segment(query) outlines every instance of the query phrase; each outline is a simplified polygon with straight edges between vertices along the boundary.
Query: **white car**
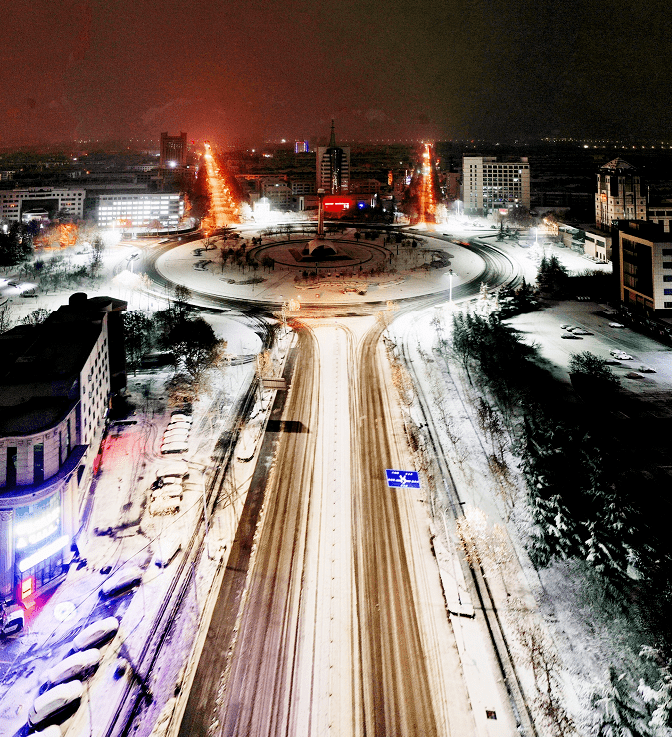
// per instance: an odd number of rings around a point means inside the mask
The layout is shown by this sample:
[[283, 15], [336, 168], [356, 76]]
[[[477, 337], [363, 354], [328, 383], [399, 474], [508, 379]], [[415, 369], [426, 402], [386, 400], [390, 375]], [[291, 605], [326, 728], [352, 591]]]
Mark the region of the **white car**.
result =
[[169, 428], [165, 431], [163, 436], [164, 440], [173, 439], [186, 439], [189, 435], [189, 429], [183, 428], [177, 428], [173, 429]]
[[76, 711], [83, 694], [83, 686], [81, 681], [75, 680], [66, 683], [59, 684], [36, 698], [28, 714], [28, 722], [31, 727], [39, 725], [48, 719], [54, 719], [68, 711]]
[[158, 549], [154, 558], [154, 564], [160, 568], [165, 568], [170, 564], [182, 547], [182, 543], [180, 537], [175, 537], [175, 538], [164, 540], [160, 538], [158, 542]]
[[176, 421], [180, 420], [187, 421], [190, 423], [192, 422], [192, 417], [193, 416], [182, 413], [178, 413], [171, 415], [171, 419], [170, 422]]
[[138, 565], [128, 565], [118, 570], [109, 576], [103, 584], [99, 591], [99, 595], [103, 598], [109, 598], [126, 591], [141, 583], [143, 574], [143, 570]]
[[574, 328], [571, 332], [575, 335], [585, 336], [589, 336], [593, 335], [593, 333], [582, 328]]
[[183, 488], [181, 484], [175, 483], [170, 483], [151, 491], [151, 499], [152, 501], [163, 498], [168, 499], [176, 499], [181, 500], [183, 495]]
[[175, 514], [180, 511], [180, 500], [177, 498], [159, 498], [151, 502], [149, 509], [150, 516], [165, 516]]
[[170, 477], [185, 478], [189, 476], [189, 471], [187, 463], [183, 461], [177, 461], [173, 463], [170, 463], [163, 469], [157, 472], [157, 478], [166, 478]]
[[622, 324], [617, 322], [610, 322], [609, 325], [610, 327], [615, 328], [622, 328], [626, 327]]
[[84, 680], [95, 671], [99, 664], [102, 656], [101, 651], [95, 648], [91, 648], [83, 651], [79, 651], [67, 657], [59, 663], [46, 671], [42, 679], [41, 692], [60, 684], [73, 680]]
[[163, 454], [182, 453], [188, 451], [188, 442], [181, 440], [176, 440], [174, 441], [170, 440], [163, 443], [161, 447], [161, 453]]
[[632, 360], [633, 358], [631, 355], [624, 352], [620, 350], [613, 350], [610, 352], [613, 357], [618, 359], [621, 360]]
[[84, 629], [73, 639], [71, 647], [73, 651], [81, 651], [98, 645], [110, 638], [116, 633], [119, 627], [119, 620], [112, 616], [96, 621]]
[[178, 429], [183, 429], [190, 430], [191, 426], [190, 422], [183, 420], [175, 420], [177, 421], [172, 421], [167, 425], [167, 430]]

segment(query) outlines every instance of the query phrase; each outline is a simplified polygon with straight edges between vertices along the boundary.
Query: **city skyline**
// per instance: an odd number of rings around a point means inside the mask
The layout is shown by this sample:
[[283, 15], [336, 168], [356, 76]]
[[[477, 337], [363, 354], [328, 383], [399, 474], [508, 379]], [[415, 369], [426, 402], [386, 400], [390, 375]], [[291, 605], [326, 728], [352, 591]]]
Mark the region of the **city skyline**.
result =
[[201, 0], [186, 6], [178, 2], [68, 0], [57, 7], [40, 0], [30, 3], [19, 0], [6, 15], [0, 100], [0, 138], [4, 146], [52, 143], [83, 138], [108, 139], [145, 136], [159, 130], [188, 131], [190, 139], [215, 138], [223, 142], [319, 136], [335, 117], [341, 140], [486, 138], [508, 140], [524, 137], [567, 136], [670, 138], [665, 104], [671, 85], [662, 72], [669, 63], [665, 10], [660, 2], [632, 8], [619, 0], [597, 2], [477, 4], [465, 10], [453, 2], [438, 5], [422, 0], [410, 7], [397, 2], [382, 8], [370, 2], [345, 2], [336, 7], [297, 2], [290, 6], [270, 1], [262, 11], [234, 1], [225, 7]]

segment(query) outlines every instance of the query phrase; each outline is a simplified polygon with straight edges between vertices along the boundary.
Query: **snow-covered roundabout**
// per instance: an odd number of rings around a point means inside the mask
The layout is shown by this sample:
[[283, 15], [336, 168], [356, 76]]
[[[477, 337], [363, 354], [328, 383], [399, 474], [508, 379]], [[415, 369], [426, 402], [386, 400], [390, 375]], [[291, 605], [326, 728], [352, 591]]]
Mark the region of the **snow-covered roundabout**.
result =
[[249, 260], [257, 264], [257, 269], [235, 262], [227, 250], [215, 248], [205, 251], [188, 244], [175, 247], [158, 257], [154, 265], [160, 275], [173, 284], [182, 284], [193, 291], [226, 298], [278, 304], [291, 299], [299, 299], [302, 304], [354, 304], [364, 302], [374, 302], [444, 293], [448, 299], [450, 289], [476, 279], [484, 272], [485, 264], [479, 255], [459, 245], [426, 236], [418, 247], [399, 246], [382, 240], [361, 242], [346, 234], [344, 238], [326, 240], [316, 249], [309, 237], [265, 242], [249, 248]]

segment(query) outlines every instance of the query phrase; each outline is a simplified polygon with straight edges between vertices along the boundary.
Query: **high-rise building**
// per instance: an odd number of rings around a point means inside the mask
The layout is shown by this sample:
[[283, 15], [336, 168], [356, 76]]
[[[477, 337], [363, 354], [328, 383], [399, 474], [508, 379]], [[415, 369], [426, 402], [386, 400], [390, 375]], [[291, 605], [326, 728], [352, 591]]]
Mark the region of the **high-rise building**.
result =
[[632, 165], [620, 158], [617, 158], [600, 167], [597, 174], [597, 185], [595, 197], [595, 220], [597, 227], [609, 231], [614, 223], [619, 220], [647, 220], [647, 209], [646, 192], [638, 170]]
[[295, 141], [294, 152], [297, 153], [307, 153], [310, 151], [309, 142], [310, 141], [302, 140]]
[[335, 140], [334, 121], [332, 120], [330, 141], [327, 147], [318, 147], [316, 156], [317, 188], [322, 189], [328, 194], [347, 194], [349, 190], [350, 170], [350, 147], [338, 147]]
[[516, 205], [530, 208], [530, 172], [527, 157], [521, 157], [519, 161], [498, 162], [496, 157], [472, 156], [464, 156], [462, 181], [464, 212], [479, 215], [487, 215], [497, 210], [501, 210], [503, 214]]
[[160, 166], [163, 168], [170, 168], [185, 167], [187, 160], [187, 132], [181, 132], [179, 136], [169, 136], [167, 132], [161, 132], [160, 159]]

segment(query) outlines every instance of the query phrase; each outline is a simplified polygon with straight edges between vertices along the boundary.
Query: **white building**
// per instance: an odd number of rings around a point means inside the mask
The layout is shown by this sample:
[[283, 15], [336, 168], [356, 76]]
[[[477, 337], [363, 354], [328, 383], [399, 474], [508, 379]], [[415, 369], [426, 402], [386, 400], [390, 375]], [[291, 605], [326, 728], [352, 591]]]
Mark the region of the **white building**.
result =
[[498, 162], [496, 157], [466, 156], [463, 159], [463, 176], [462, 180], [464, 212], [483, 216], [499, 210], [503, 214], [516, 205], [521, 205], [529, 209], [530, 205], [530, 177], [529, 164], [526, 157], [522, 157], [520, 161], [506, 162]]
[[79, 219], [83, 218], [84, 210], [85, 188], [67, 188], [35, 187], [26, 189], [0, 190], [0, 218], [14, 222], [21, 221], [23, 213], [33, 210], [43, 209], [49, 212], [52, 217], [59, 211], [64, 211]]
[[115, 368], [121, 346], [117, 345], [124, 302], [103, 297], [87, 300], [86, 295], [78, 294], [40, 325], [20, 326], [0, 335], [0, 351], [4, 358], [0, 375], [0, 602], [19, 601], [28, 605], [39, 595], [58, 584], [64, 577], [73, 555], [71, 546], [76, 537], [103, 434], [112, 386], [121, 379]]
[[595, 199], [596, 227], [603, 229], [610, 229], [616, 220], [647, 220], [647, 209], [646, 192], [638, 170], [623, 159], [617, 158], [600, 167], [597, 174], [597, 185]]
[[180, 193], [151, 193], [144, 191], [121, 193], [99, 194], [95, 206], [95, 218], [99, 227], [108, 228], [114, 227], [131, 228], [152, 228], [156, 227], [171, 229], [176, 228], [184, 213], [184, 195]]

